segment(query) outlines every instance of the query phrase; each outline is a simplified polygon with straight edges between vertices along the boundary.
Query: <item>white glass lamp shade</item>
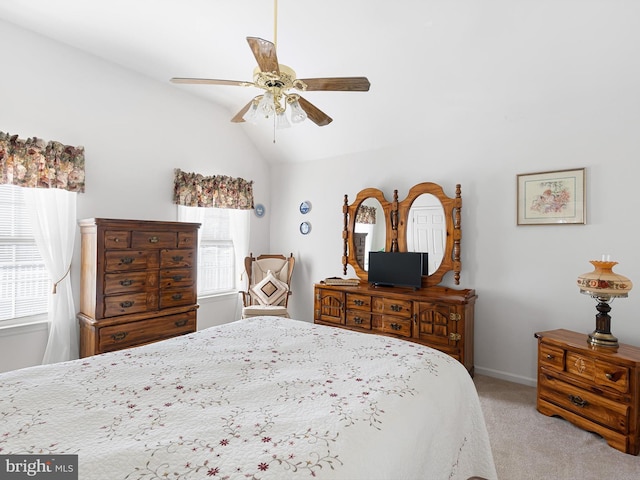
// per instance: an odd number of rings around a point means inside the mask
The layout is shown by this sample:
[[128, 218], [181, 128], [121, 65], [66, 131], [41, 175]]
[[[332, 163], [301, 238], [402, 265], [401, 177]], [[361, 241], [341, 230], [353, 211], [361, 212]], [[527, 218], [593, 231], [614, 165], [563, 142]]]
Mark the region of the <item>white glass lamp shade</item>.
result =
[[260, 115], [266, 118], [268, 118], [275, 113], [276, 110], [274, 100], [273, 94], [267, 90], [258, 104], [257, 108]]
[[250, 108], [245, 113], [242, 118], [246, 122], [250, 123], [255, 124], [258, 116], [257, 114], [258, 110], [257, 105], [254, 101]]
[[305, 111], [301, 107], [298, 101], [296, 100], [290, 103], [290, 108], [291, 122], [295, 124], [303, 122], [307, 119], [307, 115]]
[[291, 126], [288, 119], [287, 118], [284, 111], [282, 111], [276, 115], [276, 127], [277, 129], [281, 129], [290, 128]]

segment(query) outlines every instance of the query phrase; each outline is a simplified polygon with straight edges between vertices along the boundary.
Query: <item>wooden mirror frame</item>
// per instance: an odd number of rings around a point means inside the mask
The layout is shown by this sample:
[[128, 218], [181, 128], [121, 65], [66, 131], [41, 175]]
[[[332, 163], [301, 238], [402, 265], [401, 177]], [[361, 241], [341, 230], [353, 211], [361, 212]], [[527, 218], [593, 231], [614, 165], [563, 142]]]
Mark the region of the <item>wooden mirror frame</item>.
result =
[[406, 198], [398, 203], [397, 189], [391, 202], [387, 201], [381, 191], [375, 188], [367, 188], [358, 193], [354, 202], [349, 206], [347, 194], [344, 198], [343, 212], [344, 220], [343, 240], [344, 246], [342, 261], [343, 265], [343, 273], [347, 274], [347, 265], [351, 265], [359, 279], [366, 282], [369, 274], [359, 265], [355, 256], [355, 248], [354, 237], [356, 212], [362, 203], [369, 198], [374, 198], [379, 201], [385, 214], [385, 224], [386, 232], [385, 251], [407, 251], [407, 223], [410, 209], [414, 201], [422, 194], [430, 194], [437, 198], [442, 205], [446, 221], [446, 236], [442, 262], [437, 270], [433, 274], [422, 276], [422, 288], [437, 285], [441, 282], [446, 273], [453, 270], [455, 285], [459, 284], [461, 268], [460, 254], [461, 224], [461, 184], [456, 184], [456, 194], [454, 198], [448, 197], [440, 185], [428, 181], [415, 185], [410, 189]]
[[391, 203], [386, 198], [381, 190], [374, 188], [366, 188], [358, 193], [354, 202], [348, 206], [348, 197], [345, 193], [343, 209], [344, 221], [343, 240], [344, 246], [342, 262], [343, 264], [343, 273], [347, 274], [347, 264], [351, 265], [360, 279], [366, 281], [368, 277], [368, 272], [363, 269], [357, 261], [355, 253], [356, 250], [354, 240], [356, 213], [365, 200], [372, 198], [379, 202], [384, 213], [385, 225], [385, 251], [397, 251], [397, 210], [398, 206], [397, 195], [397, 191], [394, 191], [394, 198]]
[[430, 194], [437, 198], [442, 205], [446, 222], [446, 236], [442, 262], [437, 270], [428, 276], [423, 276], [422, 283], [423, 287], [438, 285], [442, 280], [445, 274], [450, 271], [454, 271], [454, 284], [459, 285], [461, 268], [460, 253], [461, 225], [461, 185], [457, 183], [455, 199], [448, 197], [440, 185], [429, 182], [425, 182], [413, 186], [405, 199], [398, 204], [398, 215], [399, 219], [398, 234], [398, 251], [407, 252], [407, 235], [409, 212], [414, 201], [422, 194]]

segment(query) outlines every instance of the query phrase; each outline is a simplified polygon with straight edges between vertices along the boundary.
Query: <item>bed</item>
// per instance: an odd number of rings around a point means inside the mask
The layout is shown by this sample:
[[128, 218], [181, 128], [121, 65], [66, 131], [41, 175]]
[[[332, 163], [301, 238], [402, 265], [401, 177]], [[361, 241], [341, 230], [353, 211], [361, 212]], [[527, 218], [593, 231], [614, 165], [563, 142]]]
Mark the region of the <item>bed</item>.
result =
[[475, 387], [465, 368], [451, 357], [428, 347], [383, 336], [363, 334], [281, 317], [253, 317], [156, 343], [68, 362], [29, 368], [0, 375], [0, 454], [77, 455], [79, 476], [81, 480], [154, 479], [196, 479], [201, 478], [278, 480], [303, 478], [336, 479], [465, 479], [474, 476], [497, 478], [485, 425]]

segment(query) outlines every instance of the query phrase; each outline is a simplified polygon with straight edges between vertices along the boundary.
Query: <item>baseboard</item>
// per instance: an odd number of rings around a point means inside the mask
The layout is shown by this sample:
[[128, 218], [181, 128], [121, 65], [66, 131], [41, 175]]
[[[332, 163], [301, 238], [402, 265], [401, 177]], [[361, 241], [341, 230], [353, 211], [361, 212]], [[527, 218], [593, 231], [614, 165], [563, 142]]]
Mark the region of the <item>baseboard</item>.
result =
[[483, 375], [503, 380], [534, 387], [537, 385], [537, 381], [538, 380], [522, 376], [511, 374], [512, 373], [497, 370], [480, 367], [476, 365], [475, 368], [475, 374]]

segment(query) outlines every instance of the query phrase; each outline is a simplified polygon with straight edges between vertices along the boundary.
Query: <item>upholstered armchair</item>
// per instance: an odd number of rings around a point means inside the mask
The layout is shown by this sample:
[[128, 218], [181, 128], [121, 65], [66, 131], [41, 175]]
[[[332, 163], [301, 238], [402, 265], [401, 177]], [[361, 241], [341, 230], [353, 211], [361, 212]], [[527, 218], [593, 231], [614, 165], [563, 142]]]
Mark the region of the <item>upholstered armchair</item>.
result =
[[288, 300], [291, 293], [290, 286], [295, 260], [292, 253], [289, 257], [278, 254], [265, 254], [255, 257], [251, 254], [245, 260], [245, 270], [248, 280], [248, 286], [247, 291], [242, 291], [243, 307], [242, 318], [261, 316], [276, 316], [289, 317], [288, 310]]

